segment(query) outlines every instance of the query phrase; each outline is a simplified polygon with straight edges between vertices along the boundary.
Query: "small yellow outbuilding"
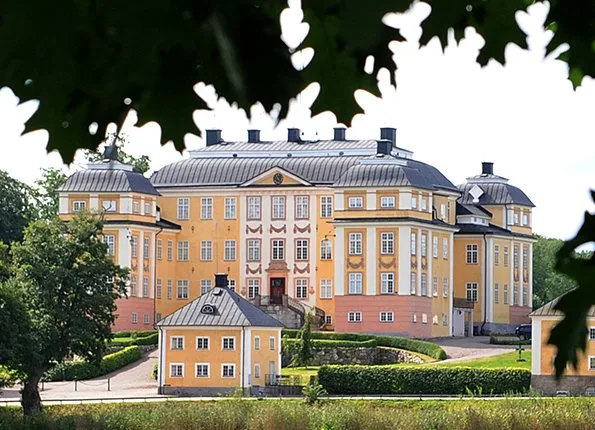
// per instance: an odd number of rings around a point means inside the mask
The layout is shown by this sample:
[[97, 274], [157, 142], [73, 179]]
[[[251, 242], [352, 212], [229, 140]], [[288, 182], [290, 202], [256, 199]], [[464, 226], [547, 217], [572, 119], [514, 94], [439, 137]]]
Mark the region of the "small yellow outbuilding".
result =
[[158, 393], [188, 396], [211, 396], [231, 393], [240, 388], [244, 392], [257, 391], [257, 387], [265, 387], [265, 382], [274, 381], [281, 373], [281, 337], [282, 323], [250, 303], [227, 287], [226, 275], [216, 275], [216, 287], [163, 319], [157, 324], [159, 331]]

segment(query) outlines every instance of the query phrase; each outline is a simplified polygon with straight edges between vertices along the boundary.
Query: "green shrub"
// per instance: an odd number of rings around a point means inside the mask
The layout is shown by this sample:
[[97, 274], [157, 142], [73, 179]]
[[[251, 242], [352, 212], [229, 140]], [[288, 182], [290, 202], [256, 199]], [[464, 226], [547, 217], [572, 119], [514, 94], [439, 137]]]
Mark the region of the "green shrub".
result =
[[152, 333], [144, 337], [130, 337], [116, 338], [111, 341], [108, 345], [115, 346], [130, 346], [137, 345], [141, 346], [153, 345], [157, 345], [158, 341], [158, 333], [150, 332]]
[[132, 336], [139, 338], [155, 334], [158, 332], [155, 330], [140, 330], [136, 331], [120, 331], [113, 333], [114, 337], [117, 338], [123, 338], [134, 337]]
[[[366, 347], [371, 348], [377, 346], [377, 342], [376, 339], [372, 339], [364, 341], [333, 340], [329, 339], [313, 339], [312, 343], [313, 349], [326, 348], [346, 347], [350, 348], [361, 347]], [[291, 347], [298, 344], [298, 339], [285, 339], [285, 343]]]
[[157, 380], [158, 376], [158, 363], [155, 363], [152, 370], [152, 375], [153, 379]]
[[[420, 353], [439, 360], [447, 359], [446, 352], [440, 346], [430, 342], [407, 338], [392, 336], [378, 336], [366, 334], [353, 333], [319, 332], [312, 332], [312, 339], [340, 340], [344, 341], [363, 342], [363, 341], [376, 340], [378, 346], [392, 347]], [[298, 330], [285, 329], [282, 334], [291, 339], [297, 337]]]
[[501, 345], [529, 345], [531, 344], [531, 340], [510, 339], [509, 337], [496, 336], [492, 335], [491, 337], [490, 335], [490, 344]]
[[16, 382], [18, 378], [17, 376], [17, 372], [5, 366], [0, 365], [0, 388], [5, 387], [9, 387], [13, 386]]
[[83, 380], [101, 376], [119, 369], [140, 359], [142, 354], [138, 346], [129, 346], [118, 352], [104, 356], [98, 365], [96, 364], [81, 360], [77, 361], [70, 361], [59, 363], [47, 371], [44, 375], [44, 380], [49, 381], [72, 380]]
[[399, 367], [391, 366], [361, 366], [322, 366], [318, 372], [318, 382], [331, 394], [414, 394], [423, 395], [464, 394], [468, 392], [482, 392], [486, 394], [501, 394], [525, 392], [529, 390], [531, 375], [530, 371], [522, 369], [490, 369], [455, 367], [450, 368], [423, 366], [416, 367], [406, 366]]

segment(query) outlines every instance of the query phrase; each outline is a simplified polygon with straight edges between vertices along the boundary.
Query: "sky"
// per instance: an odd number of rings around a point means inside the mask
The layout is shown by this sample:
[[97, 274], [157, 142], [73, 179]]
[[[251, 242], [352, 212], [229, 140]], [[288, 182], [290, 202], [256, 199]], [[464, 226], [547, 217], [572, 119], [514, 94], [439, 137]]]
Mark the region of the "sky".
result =
[[[395, 68], [377, 72], [380, 97], [359, 89], [354, 95], [362, 110], [348, 125], [347, 139], [379, 138], [379, 127], [397, 127], [397, 146], [414, 151], [414, 158], [435, 166], [455, 184], [463, 183], [467, 177], [480, 173], [482, 160], [494, 162], [494, 173], [510, 179], [510, 183], [522, 189], [535, 204], [533, 227], [537, 234], [565, 239], [572, 237], [581, 225], [585, 210], [595, 211], [588, 189], [595, 188], [595, 122], [591, 118], [595, 101], [595, 81], [587, 76], [576, 92], [568, 80], [568, 67], [553, 54], [545, 57], [545, 49], [552, 35], [542, 28], [548, 9], [548, 4], [536, 3], [525, 12], [517, 12], [517, 22], [528, 37], [528, 51], [510, 43], [505, 50], [505, 65], [492, 61], [482, 68], [475, 61], [484, 40], [472, 29], [467, 29], [464, 39], [458, 42], [451, 40], [444, 49], [436, 38], [420, 47], [421, 28], [419, 24], [431, 10], [427, 4], [419, 3], [405, 15], [389, 14], [378, 24], [401, 29], [406, 38], [404, 42], [391, 42], [388, 47], [393, 53]], [[191, 149], [205, 145], [197, 131], [215, 128], [221, 129], [224, 140], [246, 140], [248, 128], [261, 129], [262, 140], [286, 139], [287, 127], [300, 127], [304, 139], [330, 139], [337, 122], [333, 113], [325, 112], [315, 115], [309, 109], [319, 90], [318, 84], [312, 84], [289, 102], [289, 115], [277, 124], [258, 104], [247, 113], [233, 106], [233, 102], [217, 97], [216, 89], [204, 83], [196, 83], [195, 92], [208, 103], [209, 110], [196, 110], [193, 116], [198, 129], [190, 130], [185, 140], [186, 147]], [[84, 159], [79, 153], [71, 166], [64, 166], [58, 153], [46, 153], [48, 134], [43, 129], [22, 135], [24, 124], [35, 112], [38, 101], [21, 102], [8, 87], [0, 90], [0, 167], [14, 177], [27, 183], [33, 183], [44, 167], [60, 167], [70, 171], [84, 167]], [[156, 170], [187, 155], [178, 153], [171, 143], [160, 146], [160, 128], [155, 122], [136, 128], [136, 114], [131, 111], [123, 128], [129, 139], [125, 149], [134, 155], [147, 154], [152, 161], [152, 169]], [[283, 37], [290, 48], [296, 48], [308, 32], [308, 24], [303, 22], [299, 0], [289, 0], [289, 6], [280, 17], [284, 32]], [[308, 58], [316, 54], [309, 48], [293, 54], [296, 68], [307, 66]], [[388, 83], [391, 73], [395, 77], [396, 87]]]

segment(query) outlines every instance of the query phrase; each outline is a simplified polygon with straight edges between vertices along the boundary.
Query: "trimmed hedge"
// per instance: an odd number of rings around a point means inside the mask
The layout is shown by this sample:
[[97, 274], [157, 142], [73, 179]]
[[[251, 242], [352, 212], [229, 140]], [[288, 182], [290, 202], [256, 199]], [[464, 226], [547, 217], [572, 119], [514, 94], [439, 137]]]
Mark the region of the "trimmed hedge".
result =
[[137, 345], [141, 346], [150, 345], [157, 345], [158, 341], [158, 333], [153, 332], [149, 335], [144, 337], [140, 337], [132, 338], [134, 337], [127, 338], [120, 340], [114, 340], [110, 341], [109, 346], [130, 346]]
[[130, 346], [120, 351], [104, 356], [98, 365], [85, 361], [70, 361], [59, 363], [50, 369], [45, 373], [43, 378], [45, 381], [80, 380], [88, 379], [104, 375], [119, 369], [140, 359], [142, 355], [140, 348], [137, 346]]
[[469, 392], [488, 394], [497, 394], [520, 393], [528, 391], [530, 386], [531, 372], [523, 369], [488, 369], [457, 367], [450, 368], [422, 366], [418, 367], [372, 366], [333, 366], [322, 366], [318, 372], [318, 382], [331, 394], [380, 394], [395, 395], [399, 394], [440, 395], [450, 394], [454, 395], [465, 394]]
[[[433, 343], [415, 339], [391, 336], [379, 336], [366, 334], [352, 333], [323, 332], [322, 331], [312, 332], [312, 339], [317, 339], [338, 340], [360, 342], [372, 340], [376, 341], [378, 346], [392, 347], [420, 353], [431, 357], [440, 360], [448, 358], [445, 352], [440, 346]], [[282, 335], [290, 338], [296, 338], [299, 330], [289, 329], [284, 329]]]
[[136, 331], [132, 330], [134, 331], [121, 331], [113, 333], [114, 337], [120, 338], [136, 336], [137, 338], [149, 336], [154, 334], [158, 334], [156, 330], [140, 330]]
[[490, 339], [490, 344], [501, 345], [514, 345], [512, 346], [521, 345], [531, 345], [531, 340], [510, 339], [510, 338], [503, 337], [497, 336], [491, 336]]
[[[328, 348], [345, 347], [349, 348], [364, 347], [372, 348], [377, 346], [377, 341], [373, 339], [365, 341], [352, 341], [340, 340], [318, 339], [312, 339], [312, 346], [314, 349], [321, 348]], [[284, 343], [290, 347], [299, 343], [298, 339], [286, 339]]]

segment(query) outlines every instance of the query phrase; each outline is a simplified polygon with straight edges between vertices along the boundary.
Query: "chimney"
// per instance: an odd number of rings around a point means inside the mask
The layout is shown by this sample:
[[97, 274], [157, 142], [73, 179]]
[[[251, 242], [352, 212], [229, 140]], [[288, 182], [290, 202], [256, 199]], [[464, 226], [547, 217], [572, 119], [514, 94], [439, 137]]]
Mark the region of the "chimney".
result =
[[222, 273], [220, 274], [215, 274], [215, 288], [227, 288], [228, 284], [228, 278], [227, 280], [228, 275], [226, 273]]
[[393, 145], [391, 141], [387, 140], [381, 140], [377, 141], [377, 154], [379, 154], [390, 155]]
[[382, 140], [386, 140], [391, 141], [393, 146], [396, 146], [396, 128], [392, 128], [384, 127], [380, 129], [380, 139]]
[[482, 162], [482, 174], [487, 175], [493, 175], [493, 162]]
[[221, 130], [216, 129], [212, 129], [210, 130], [206, 130], [206, 147], [218, 144], [222, 142], [221, 134]]
[[251, 143], [259, 143], [260, 141], [260, 130], [256, 129], [249, 129], [248, 132], [248, 142]]
[[337, 141], [345, 141], [346, 139], [346, 129], [342, 127], [335, 127], [334, 130], [334, 140]]
[[301, 141], [300, 134], [300, 129], [298, 128], [288, 128], [288, 139], [287, 137], [288, 142], [299, 142]]

